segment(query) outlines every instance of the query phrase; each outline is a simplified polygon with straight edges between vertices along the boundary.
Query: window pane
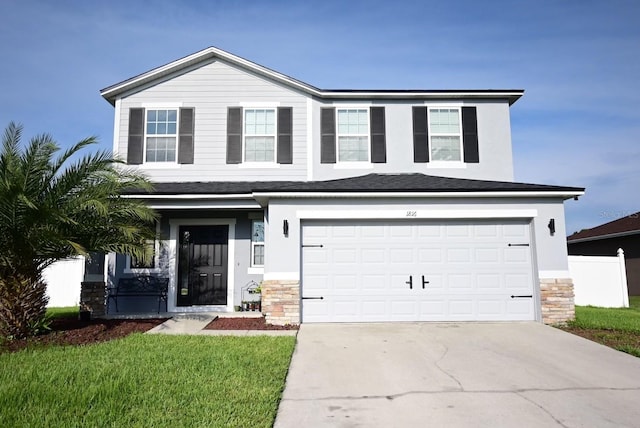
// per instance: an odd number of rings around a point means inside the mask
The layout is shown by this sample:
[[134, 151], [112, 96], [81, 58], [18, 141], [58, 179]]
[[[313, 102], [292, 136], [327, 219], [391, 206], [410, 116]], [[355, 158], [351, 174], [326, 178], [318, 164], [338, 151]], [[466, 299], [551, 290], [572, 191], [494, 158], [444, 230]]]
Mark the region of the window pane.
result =
[[147, 134], [156, 134], [156, 124], [154, 123], [148, 123], [147, 126]]
[[168, 113], [168, 121], [174, 122], [177, 121], [177, 111], [175, 110], [169, 110]]
[[146, 162], [171, 162], [175, 161], [176, 153], [176, 137], [148, 137], [146, 143]]
[[353, 161], [368, 161], [368, 137], [339, 137], [339, 160], [348, 162]]
[[430, 109], [430, 130], [432, 134], [454, 134], [460, 132], [459, 115], [459, 109]]
[[258, 244], [253, 246], [254, 253], [253, 256], [253, 265], [256, 266], [260, 266], [264, 265], [264, 245], [262, 245]]
[[176, 123], [171, 123], [170, 121], [167, 125], [167, 134], [176, 134]]
[[254, 220], [252, 223], [252, 242], [264, 242], [264, 221]]
[[147, 113], [147, 121], [156, 121], [157, 114], [156, 110], [148, 110]]
[[274, 149], [275, 137], [245, 137], [245, 161], [268, 162], [274, 162], [274, 155], [275, 147]]
[[461, 160], [460, 137], [455, 136], [433, 136], [431, 139], [431, 154], [434, 161], [442, 160], [443, 161], [457, 161]]
[[167, 123], [158, 123], [157, 126], [157, 134], [165, 134], [167, 133], [166, 124]]

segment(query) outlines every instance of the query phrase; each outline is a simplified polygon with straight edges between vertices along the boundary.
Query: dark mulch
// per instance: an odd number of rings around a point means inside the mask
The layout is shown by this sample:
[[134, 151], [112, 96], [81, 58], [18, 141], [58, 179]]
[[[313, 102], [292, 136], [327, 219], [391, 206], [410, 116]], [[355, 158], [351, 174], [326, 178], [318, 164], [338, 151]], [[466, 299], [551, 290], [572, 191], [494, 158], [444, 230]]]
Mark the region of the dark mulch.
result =
[[629, 346], [640, 348], [640, 334], [618, 330], [596, 329], [585, 329], [573, 327], [563, 327], [562, 329], [568, 332], [602, 344], [616, 349], [620, 349]]
[[108, 341], [117, 338], [121, 338], [136, 332], [145, 332], [167, 320], [167, 318], [147, 319], [96, 319], [88, 321], [80, 321], [75, 317], [70, 318], [57, 318], [52, 321], [51, 330], [43, 334], [34, 337], [0, 343], [0, 352], [14, 352], [29, 347], [36, 347], [62, 345], [83, 345]]
[[204, 329], [209, 330], [297, 330], [299, 326], [295, 325], [276, 326], [278, 325], [267, 324], [264, 317], [256, 318], [231, 318], [219, 317], [208, 324]]

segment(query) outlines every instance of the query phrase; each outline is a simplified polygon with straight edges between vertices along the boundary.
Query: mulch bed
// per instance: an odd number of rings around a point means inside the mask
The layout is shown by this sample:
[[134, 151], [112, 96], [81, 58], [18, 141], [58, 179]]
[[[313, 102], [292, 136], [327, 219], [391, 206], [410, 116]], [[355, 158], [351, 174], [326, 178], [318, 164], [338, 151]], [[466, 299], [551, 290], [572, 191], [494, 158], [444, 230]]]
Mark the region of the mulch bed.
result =
[[96, 319], [88, 321], [81, 321], [74, 317], [67, 318], [57, 318], [52, 321], [51, 330], [41, 335], [25, 339], [9, 341], [0, 344], [0, 352], [14, 352], [29, 347], [77, 345], [83, 345], [108, 341], [114, 339], [121, 338], [136, 332], [145, 332], [164, 322], [168, 318], [146, 319]]
[[264, 317], [257, 318], [225, 317], [218, 317], [203, 328], [206, 330], [298, 330], [298, 326], [294, 325], [276, 326], [278, 325], [267, 324]]

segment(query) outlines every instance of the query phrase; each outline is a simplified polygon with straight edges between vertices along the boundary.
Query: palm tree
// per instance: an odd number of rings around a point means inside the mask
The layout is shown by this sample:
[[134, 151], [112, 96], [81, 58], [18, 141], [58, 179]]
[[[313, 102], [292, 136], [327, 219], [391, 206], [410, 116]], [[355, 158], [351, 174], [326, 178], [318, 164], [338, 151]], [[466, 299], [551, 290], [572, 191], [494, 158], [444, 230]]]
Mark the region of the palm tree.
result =
[[129, 188], [149, 189], [152, 185], [144, 176], [123, 167], [121, 162], [105, 151], [87, 154], [75, 161], [69, 159], [97, 141], [94, 137], [85, 139], [61, 153], [58, 145], [48, 134], [36, 136], [23, 149], [20, 144], [22, 127], [11, 122], [4, 132], [0, 154], [0, 338], [20, 338], [37, 332], [44, 322], [47, 299], [46, 286], [42, 280], [42, 271], [54, 261], [94, 251], [123, 253], [146, 258], [144, 241], [154, 237], [153, 222], [156, 218], [155, 212], [140, 201], [122, 197], [123, 191]]

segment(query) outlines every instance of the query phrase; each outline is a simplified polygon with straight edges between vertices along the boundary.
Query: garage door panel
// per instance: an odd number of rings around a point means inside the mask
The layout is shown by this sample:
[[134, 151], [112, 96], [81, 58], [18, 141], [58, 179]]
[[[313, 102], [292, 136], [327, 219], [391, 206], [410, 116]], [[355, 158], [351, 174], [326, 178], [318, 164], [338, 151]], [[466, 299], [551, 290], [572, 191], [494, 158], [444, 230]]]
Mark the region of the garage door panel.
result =
[[446, 263], [470, 263], [472, 260], [471, 256], [471, 252], [469, 248], [448, 248], [446, 252]]
[[478, 291], [483, 292], [494, 290], [499, 290], [504, 287], [501, 274], [495, 273], [480, 273], [476, 275], [476, 285]]
[[384, 290], [387, 286], [389, 280], [386, 274], [381, 273], [379, 274], [363, 274], [361, 278], [362, 278], [361, 289], [365, 291], [368, 290]]
[[366, 264], [381, 264], [386, 262], [387, 255], [385, 248], [371, 248], [367, 249], [361, 249], [361, 263]]
[[433, 264], [442, 263], [444, 258], [443, 254], [443, 250], [440, 248], [419, 248], [418, 251], [418, 261], [421, 265], [428, 264]]
[[[322, 295], [324, 300], [303, 300], [303, 322], [413, 321], [518, 320], [535, 319], [533, 299], [511, 299], [512, 295], [533, 295], [533, 279], [530, 246], [509, 246], [509, 244], [528, 244], [530, 227], [526, 221], [486, 221], [472, 222], [459, 220], [447, 222], [427, 221], [401, 222], [352, 220], [303, 223], [303, 244], [323, 244], [322, 248], [303, 248], [303, 267], [302, 290], [303, 296], [317, 297]], [[429, 282], [422, 288], [422, 275]], [[412, 277], [412, 288], [406, 283]]]

